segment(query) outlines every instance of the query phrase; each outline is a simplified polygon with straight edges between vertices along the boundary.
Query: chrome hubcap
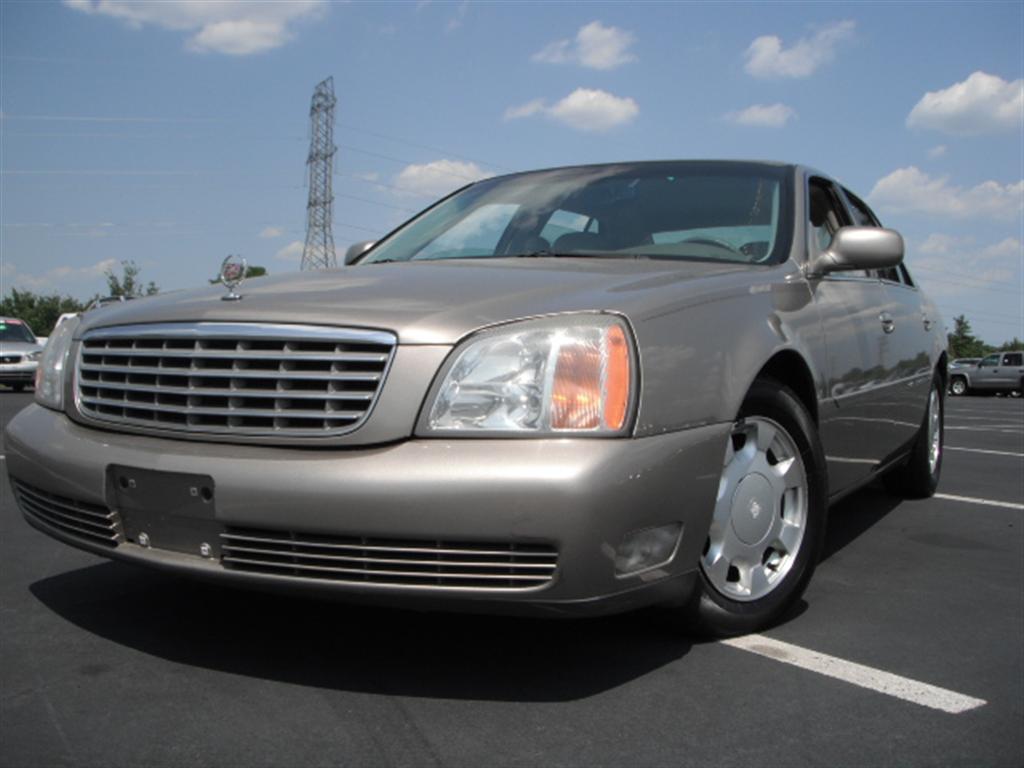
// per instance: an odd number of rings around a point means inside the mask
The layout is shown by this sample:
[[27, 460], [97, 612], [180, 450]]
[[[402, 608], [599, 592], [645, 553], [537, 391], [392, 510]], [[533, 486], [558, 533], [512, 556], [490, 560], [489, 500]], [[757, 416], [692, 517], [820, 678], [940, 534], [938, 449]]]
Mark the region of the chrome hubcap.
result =
[[738, 422], [728, 444], [713, 517], [701, 565], [708, 580], [715, 589], [728, 598], [741, 601], [752, 601], [765, 596], [778, 586], [792, 567], [802, 542], [806, 526], [808, 496], [806, 471], [795, 442], [782, 426], [768, 418], [754, 417]]
[[938, 392], [933, 388], [930, 395], [928, 410], [928, 435], [929, 457], [929, 472], [935, 474], [941, 453], [941, 429], [940, 425], [941, 415], [941, 409]]

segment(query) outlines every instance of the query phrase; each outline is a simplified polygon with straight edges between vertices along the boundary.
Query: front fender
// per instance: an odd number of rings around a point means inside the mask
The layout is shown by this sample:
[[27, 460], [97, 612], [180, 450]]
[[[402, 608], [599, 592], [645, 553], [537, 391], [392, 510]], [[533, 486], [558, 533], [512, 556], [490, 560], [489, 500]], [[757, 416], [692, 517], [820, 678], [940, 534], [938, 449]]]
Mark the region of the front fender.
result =
[[825, 357], [821, 326], [807, 283], [794, 274], [780, 274], [775, 269], [764, 279], [667, 311], [633, 319], [641, 358], [642, 392], [636, 430], [639, 437], [707, 424], [734, 420], [751, 385], [766, 363], [784, 349], [797, 353], [812, 374], [816, 396], [820, 399], [827, 388], [823, 376]]

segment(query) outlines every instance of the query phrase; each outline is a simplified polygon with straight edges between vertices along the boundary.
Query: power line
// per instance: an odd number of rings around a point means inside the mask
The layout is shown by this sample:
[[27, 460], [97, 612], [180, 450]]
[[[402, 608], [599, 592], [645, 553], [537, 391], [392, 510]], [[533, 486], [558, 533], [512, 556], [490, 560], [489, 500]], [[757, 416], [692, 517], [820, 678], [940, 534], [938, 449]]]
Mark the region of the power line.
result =
[[349, 124], [341, 123], [341, 127], [379, 138], [407, 145], [412, 147], [440, 153], [463, 160], [487, 166], [498, 170], [507, 171], [512, 171], [510, 168], [482, 160], [473, 158], [442, 148], [410, 141], [406, 139], [383, 133], [372, 131]]

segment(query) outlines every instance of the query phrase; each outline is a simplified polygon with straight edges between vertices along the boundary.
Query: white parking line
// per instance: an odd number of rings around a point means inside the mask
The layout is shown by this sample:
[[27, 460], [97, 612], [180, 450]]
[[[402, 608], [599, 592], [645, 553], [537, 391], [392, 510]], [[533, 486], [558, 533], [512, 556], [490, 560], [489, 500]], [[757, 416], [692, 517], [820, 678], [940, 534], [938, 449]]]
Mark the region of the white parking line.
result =
[[1024, 458], [1024, 453], [1017, 452], [970, 448], [951, 446], [944, 446], [944, 449], [948, 451], [956, 451], [978, 453], [983, 454], [998, 455]]
[[947, 413], [946, 418], [951, 419], [973, 421], [982, 421], [1000, 424], [1006, 424], [1012, 426], [1019, 426], [1024, 425], [1024, 421], [1017, 419], [1011, 419], [996, 415], [988, 416], [969, 416], [951, 413]]
[[949, 690], [783, 642], [760, 635], [749, 635], [720, 641], [724, 645], [740, 649], [916, 704], [954, 714], [962, 713], [986, 705], [986, 701]]
[[935, 493], [934, 498], [953, 501], [1006, 508], [1020, 510], [1024, 510], [1024, 504], [1018, 503], [963, 496], [947, 494]]
[[960, 426], [953, 426], [945, 425], [943, 429], [948, 430], [973, 431], [980, 432], [988, 432], [1014, 434], [1024, 434], [1024, 431], [1012, 429], [1001, 429], [982, 427]]

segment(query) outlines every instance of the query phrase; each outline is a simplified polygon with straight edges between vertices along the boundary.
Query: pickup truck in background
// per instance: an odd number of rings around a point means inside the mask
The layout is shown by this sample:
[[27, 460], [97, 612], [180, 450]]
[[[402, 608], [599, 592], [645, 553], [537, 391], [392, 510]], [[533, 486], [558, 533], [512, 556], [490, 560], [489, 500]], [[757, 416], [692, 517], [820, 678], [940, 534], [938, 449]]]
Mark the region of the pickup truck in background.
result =
[[1024, 387], [1024, 351], [1011, 351], [989, 354], [973, 367], [950, 367], [950, 392], [955, 395], [963, 395], [973, 393], [1020, 393]]

